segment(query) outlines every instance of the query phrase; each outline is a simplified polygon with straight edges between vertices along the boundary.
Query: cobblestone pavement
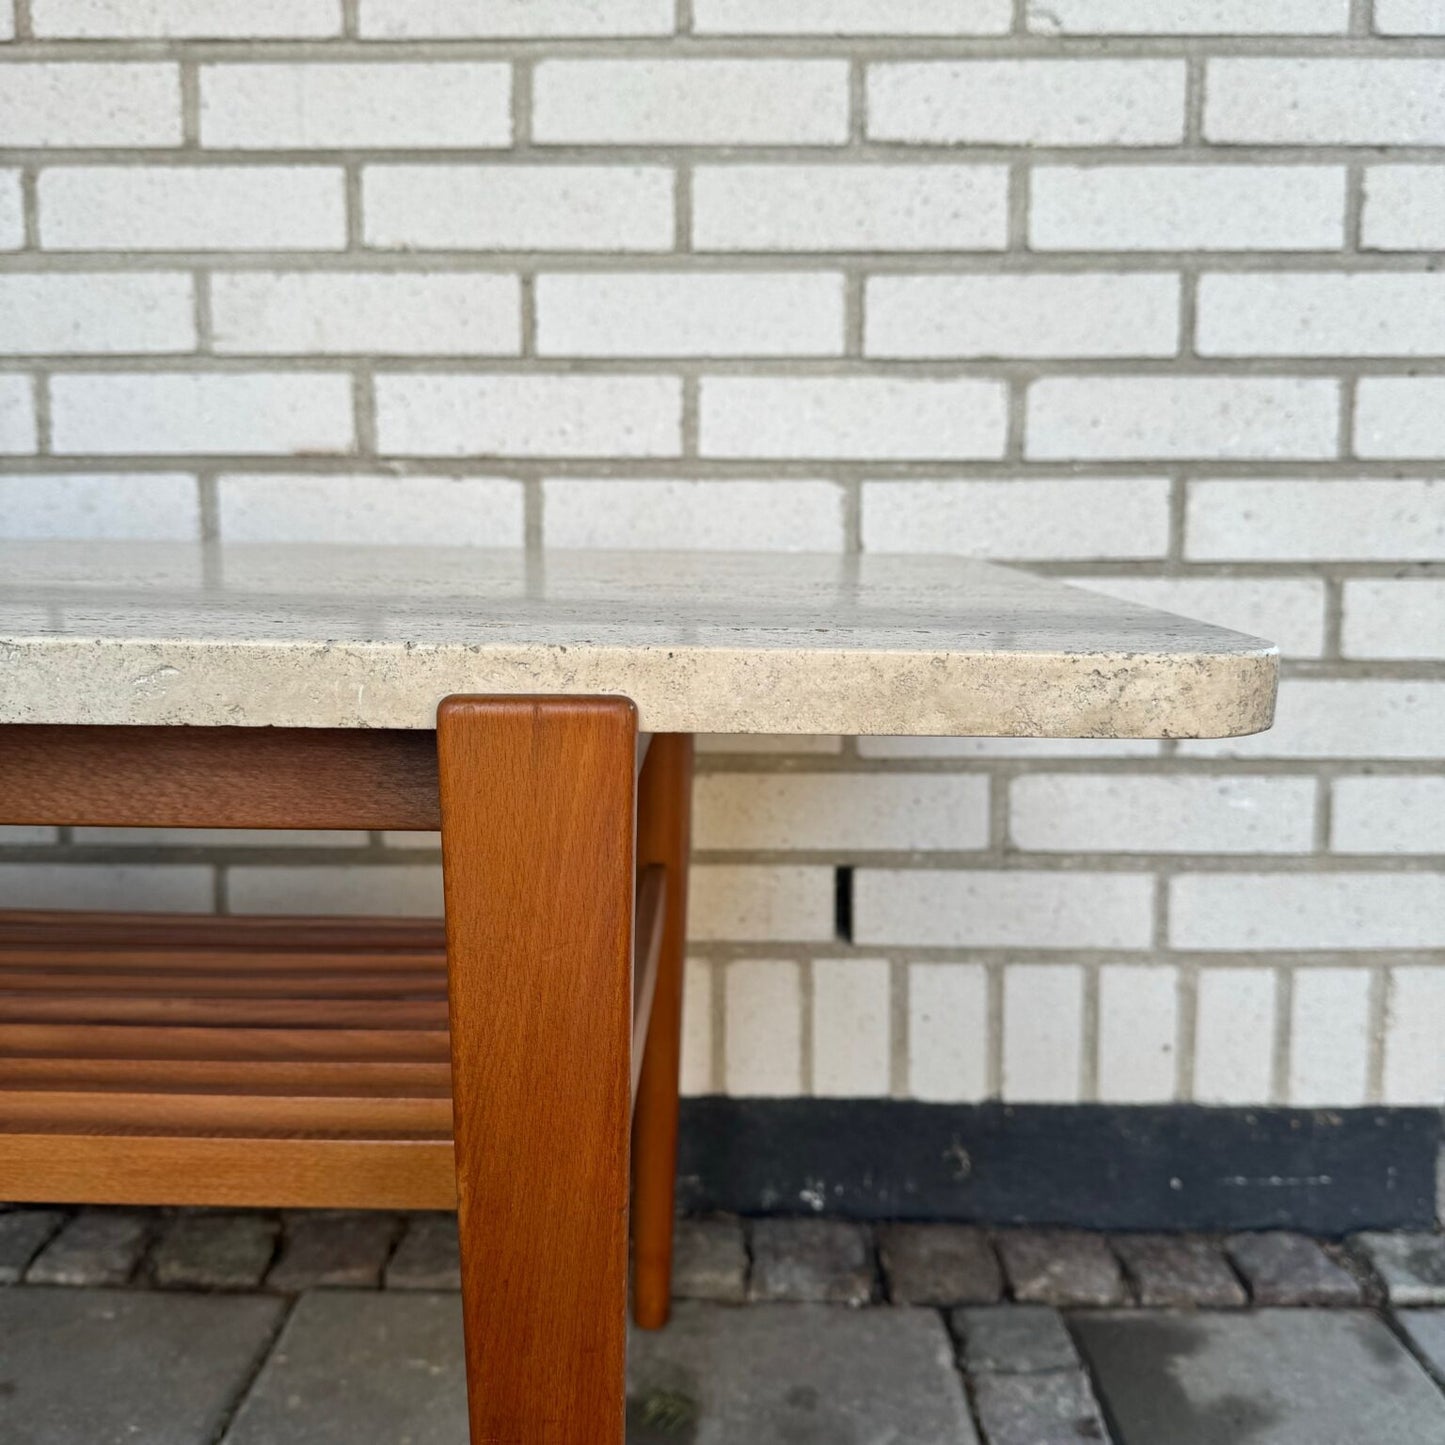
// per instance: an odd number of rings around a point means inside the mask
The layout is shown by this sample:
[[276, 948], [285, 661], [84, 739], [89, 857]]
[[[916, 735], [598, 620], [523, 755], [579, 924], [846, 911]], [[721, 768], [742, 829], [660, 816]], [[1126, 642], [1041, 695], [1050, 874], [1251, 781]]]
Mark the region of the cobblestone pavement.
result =
[[[1000, 1445], [1445, 1445], [1445, 1234], [1365, 1235], [1332, 1244], [1284, 1233], [1191, 1238], [921, 1225], [862, 1226], [833, 1220], [687, 1220], [679, 1225], [674, 1320], [665, 1332], [634, 1336], [630, 1358], [629, 1445]], [[0, 1288], [0, 1442], [19, 1445], [466, 1445], [456, 1231], [451, 1216], [24, 1209], [1, 1210]]]

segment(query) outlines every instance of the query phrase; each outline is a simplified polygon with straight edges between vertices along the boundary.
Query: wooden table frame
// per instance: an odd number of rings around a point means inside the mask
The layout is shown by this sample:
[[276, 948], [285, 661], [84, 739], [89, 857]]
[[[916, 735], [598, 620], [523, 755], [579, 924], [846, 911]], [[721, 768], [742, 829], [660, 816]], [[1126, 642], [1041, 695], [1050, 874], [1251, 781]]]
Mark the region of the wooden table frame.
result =
[[[639, 735], [635, 706], [619, 697], [450, 697], [439, 706], [436, 733], [374, 730], [9, 725], [0, 729], [0, 822], [182, 827], [441, 829], [451, 1097], [386, 1098], [384, 1083], [402, 1069], [442, 1071], [446, 1062], [347, 1061], [370, 1081], [363, 1097], [323, 1100], [335, 1128], [308, 1128], [306, 1083], [325, 1067], [305, 1055], [243, 1064], [294, 1086], [241, 1098], [226, 1088], [228, 1060], [145, 1060], [147, 1085], [125, 1082], [142, 1065], [107, 1047], [91, 1049], [78, 1075], [67, 1042], [101, 1037], [84, 992], [91, 950], [102, 936], [118, 969], [177, 967], [186, 949], [236, 970], [258, 949], [313, 978], [358, 938], [357, 923], [14, 913], [0, 920], [0, 964], [7, 980], [70, 980], [72, 993], [45, 1001], [52, 1021], [0, 1031], [0, 1198], [80, 1202], [458, 1208], [472, 1442], [622, 1444], [630, 1197], [636, 1321], [647, 1328], [666, 1322], [669, 1295], [692, 752], [689, 734]], [[368, 976], [368, 986], [419, 963], [426, 924], [367, 921], [364, 947], [385, 952], [387, 972]], [[297, 1003], [249, 1000], [260, 1018], [292, 1018]], [[367, 1000], [321, 1007], [369, 1019]]]

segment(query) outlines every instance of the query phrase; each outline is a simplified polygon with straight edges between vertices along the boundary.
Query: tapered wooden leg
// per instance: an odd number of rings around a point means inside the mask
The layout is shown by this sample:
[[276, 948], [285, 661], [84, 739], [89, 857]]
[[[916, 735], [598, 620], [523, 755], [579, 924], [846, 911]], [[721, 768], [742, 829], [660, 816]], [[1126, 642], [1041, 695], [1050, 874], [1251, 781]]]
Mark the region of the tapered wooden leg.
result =
[[687, 733], [654, 735], [638, 786], [638, 865], [661, 863], [666, 869], [666, 912], [656, 986], [646, 1040], [633, 1124], [633, 1315], [638, 1326], [658, 1329], [669, 1319], [679, 1103], [679, 1077], [693, 753], [693, 737]]
[[472, 1445], [622, 1445], [624, 1435], [636, 717], [625, 698], [447, 698], [438, 711], [438, 739], [465, 1339]]

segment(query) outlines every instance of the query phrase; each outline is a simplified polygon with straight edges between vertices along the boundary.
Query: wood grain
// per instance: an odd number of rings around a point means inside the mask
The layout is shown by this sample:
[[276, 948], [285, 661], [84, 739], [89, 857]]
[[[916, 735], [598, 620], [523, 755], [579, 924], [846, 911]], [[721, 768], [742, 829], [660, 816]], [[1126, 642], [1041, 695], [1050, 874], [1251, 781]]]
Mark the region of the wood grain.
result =
[[472, 1445], [623, 1445], [625, 1371], [636, 726], [634, 705], [620, 698], [448, 698], [439, 709], [438, 728], [464, 1316]]

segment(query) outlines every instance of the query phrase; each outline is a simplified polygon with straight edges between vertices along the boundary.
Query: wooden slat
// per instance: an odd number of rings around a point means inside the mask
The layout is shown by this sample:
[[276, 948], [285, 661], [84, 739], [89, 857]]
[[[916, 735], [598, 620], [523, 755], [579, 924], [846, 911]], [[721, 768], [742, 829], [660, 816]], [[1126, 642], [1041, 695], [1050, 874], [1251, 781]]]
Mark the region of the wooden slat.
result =
[[229, 949], [333, 952], [407, 950], [445, 952], [444, 924], [436, 919], [305, 916], [293, 917], [38, 910], [0, 910], [0, 947], [30, 944], [47, 947], [66, 944], [93, 947], [136, 947]]
[[156, 946], [100, 948], [93, 945], [49, 947], [29, 945], [7, 947], [0, 944], [0, 967], [37, 967], [50, 970], [115, 968], [119, 970], [166, 969], [180, 972], [205, 970], [228, 974], [243, 970], [256, 973], [289, 972], [293, 971], [356, 973], [391, 970], [429, 974], [444, 965], [441, 950], [411, 953], [393, 952], [261, 952], [237, 949], [214, 952], [188, 947], [165, 949]]
[[446, 999], [446, 978], [443, 964], [427, 972], [342, 971], [273, 973], [250, 970], [199, 973], [176, 971], [24, 969], [8, 968], [0, 960], [0, 996], [123, 992], [129, 996], [162, 995], [177, 997], [279, 997], [356, 999], [372, 997]]
[[0, 1024], [67, 1023], [78, 1026], [115, 1023], [196, 1025], [228, 1030], [234, 1027], [295, 1027], [319, 1030], [346, 1029], [432, 1028], [443, 1032], [447, 1024], [446, 999], [351, 1000], [299, 998], [183, 998], [121, 994], [65, 995], [46, 997], [0, 994]]
[[124, 1025], [90, 1025], [81, 1030], [70, 1024], [0, 1024], [0, 1056], [83, 1058], [178, 1058], [196, 1060], [247, 1059], [289, 1061], [316, 1059], [366, 1061], [435, 1061], [449, 1058], [449, 1042], [446, 1030], [390, 1029], [215, 1028]]
[[32, 1057], [0, 1059], [0, 1089], [23, 1087], [89, 1090], [112, 1088], [207, 1092], [220, 1089], [249, 1093], [291, 1093], [325, 1095], [419, 1097], [450, 1096], [450, 1063], [342, 1060], [280, 1061], [276, 1060], [92, 1059]]

